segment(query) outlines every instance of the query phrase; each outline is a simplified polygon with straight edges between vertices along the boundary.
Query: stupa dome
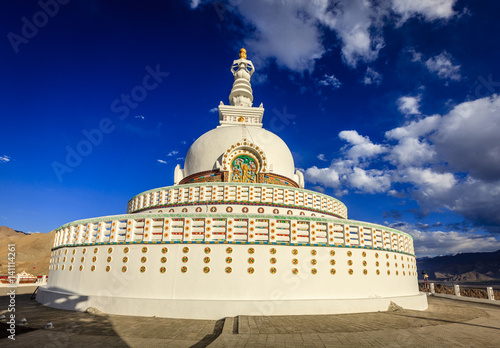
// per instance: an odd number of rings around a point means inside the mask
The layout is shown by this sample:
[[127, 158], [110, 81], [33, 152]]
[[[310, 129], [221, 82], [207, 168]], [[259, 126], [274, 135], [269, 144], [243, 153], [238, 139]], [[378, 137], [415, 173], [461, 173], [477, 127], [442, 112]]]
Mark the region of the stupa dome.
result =
[[186, 156], [184, 167], [184, 176], [189, 176], [196, 173], [219, 169], [223, 169], [223, 154], [233, 146], [241, 146], [246, 141], [250, 145], [258, 144], [258, 148], [262, 151], [262, 158], [267, 161], [269, 172], [289, 178], [293, 181], [295, 169], [292, 155], [288, 147], [282, 139], [273, 133], [262, 128], [254, 127], [243, 126], [230, 126], [220, 127], [207, 132], [197, 139], [190, 148]]

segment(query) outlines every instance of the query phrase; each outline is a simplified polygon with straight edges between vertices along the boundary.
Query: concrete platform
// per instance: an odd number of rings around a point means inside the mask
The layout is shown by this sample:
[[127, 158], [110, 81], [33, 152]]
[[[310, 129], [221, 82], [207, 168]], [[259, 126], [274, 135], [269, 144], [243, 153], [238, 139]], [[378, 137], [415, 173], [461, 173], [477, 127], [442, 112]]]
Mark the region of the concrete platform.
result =
[[[427, 311], [397, 310], [385, 312], [358, 314], [262, 317], [258, 316], [243, 316], [231, 317], [220, 320], [194, 320], [120, 316], [116, 315], [99, 315], [61, 310], [45, 307], [30, 298], [29, 289], [23, 288], [16, 297], [16, 320], [26, 316], [29, 325], [22, 328], [18, 327], [15, 342], [7, 339], [5, 320], [0, 321], [0, 346], [39, 347], [81, 347], [85, 346], [106, 347], [249, 347], [368, 347], [376, 346], [391, 347], [403, 346], [408, 347], [496, 347], [500, 345], [500, 307], [483, 303], [457, 301], [447, 298], [429, 297], [429, 307]], [[7, 296], [0, 296], [0, 314], [5, 314], [9, 299]], [[44, 331], [43, 326], [49, 321], [53, 322], [55, 329]]]

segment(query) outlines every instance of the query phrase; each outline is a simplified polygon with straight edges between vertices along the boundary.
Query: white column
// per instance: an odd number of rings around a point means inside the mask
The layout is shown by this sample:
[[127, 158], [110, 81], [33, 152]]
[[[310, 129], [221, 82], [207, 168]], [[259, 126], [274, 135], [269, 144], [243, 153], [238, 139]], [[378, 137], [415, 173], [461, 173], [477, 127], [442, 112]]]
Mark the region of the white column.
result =
[[460, 296], [460, 286], [458, 285], [454, 285], [454, 289], [455, 293], [456, 296]]
[[430, 290], [431, 294], [435, 294], [435, 285], [434, 283], [430, 283]]
[[487, 295], [489, 300], [495, 300], [494, 295], [493, 288], [491, 287], [487, 287]]

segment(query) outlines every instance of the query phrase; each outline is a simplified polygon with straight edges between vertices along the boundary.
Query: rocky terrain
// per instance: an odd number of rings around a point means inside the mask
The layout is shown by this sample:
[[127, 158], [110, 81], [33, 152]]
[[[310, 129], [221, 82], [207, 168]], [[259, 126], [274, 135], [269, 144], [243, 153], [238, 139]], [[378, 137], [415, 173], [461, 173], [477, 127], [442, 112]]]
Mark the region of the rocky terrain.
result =
[[417, 259], [417, 265], [419, 272], [419, 279], [423, 278], [422, 271], [425, 270], [429, 276], [430, 280], [442, 281], [465, 282], [483, 282], [500, 280], [500, 250], [493, 252], [471, 253], [463, 253], [455, 255], [442, 256], [431, 258], [421, 258]]
[[[41, 233], [27, 234], [23, 232], [17, 231], [5, 226], [0, 226], [0, 275], [7, 275], [8, 263], [8, 244], [14, 244], [16, 250], [15, 255], [16, 273], [22, 272], [23, 270], [31, 274], [38, 275], [48, 275], [50, 256], [50, 252], [54, 238], [55, 231], [48, 233]], [[36, 269], [32, 268], [36, 262]]]

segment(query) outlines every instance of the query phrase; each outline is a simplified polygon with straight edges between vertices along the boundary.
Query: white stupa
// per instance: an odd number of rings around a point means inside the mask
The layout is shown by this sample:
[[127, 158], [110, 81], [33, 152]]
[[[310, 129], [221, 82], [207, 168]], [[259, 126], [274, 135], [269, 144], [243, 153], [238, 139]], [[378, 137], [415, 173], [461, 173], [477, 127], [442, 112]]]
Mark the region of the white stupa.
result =
[[276, 135], [262, 128], [263, 106], [253, 107], [253, 95], [250, 80], [255, 68], [242, 48], [239, 60], [234, 61], [231, 70], [234, 76], [234, 83], [229, 97], [230, 105], [219, 105], [219, 126], [198, 138], [188, 151], [183, 168], [175, 167], [174, 186], [162, 187], [141, 193], [129, 200], [127, 214], [75, 221], [62, 226], [57, 230], [51, 256], [48, 286], [39, 289], [37, 301], [52, 307], [74, 310], [84, 310], [90, 307], [114, 314], [179, 318], [212, 319], [240, 315], [277, 315], [349, 313], [387, 310], [391, 301], [404, 308], [423, 310], [427, 308], [427, 297], [418, 291], [416, 262], [412, 236], [385, 226], [347, 219], [347, 207], [335, 198], [305, 189], [303, 175], [295, 169], [293, 158], [287, 145]]

